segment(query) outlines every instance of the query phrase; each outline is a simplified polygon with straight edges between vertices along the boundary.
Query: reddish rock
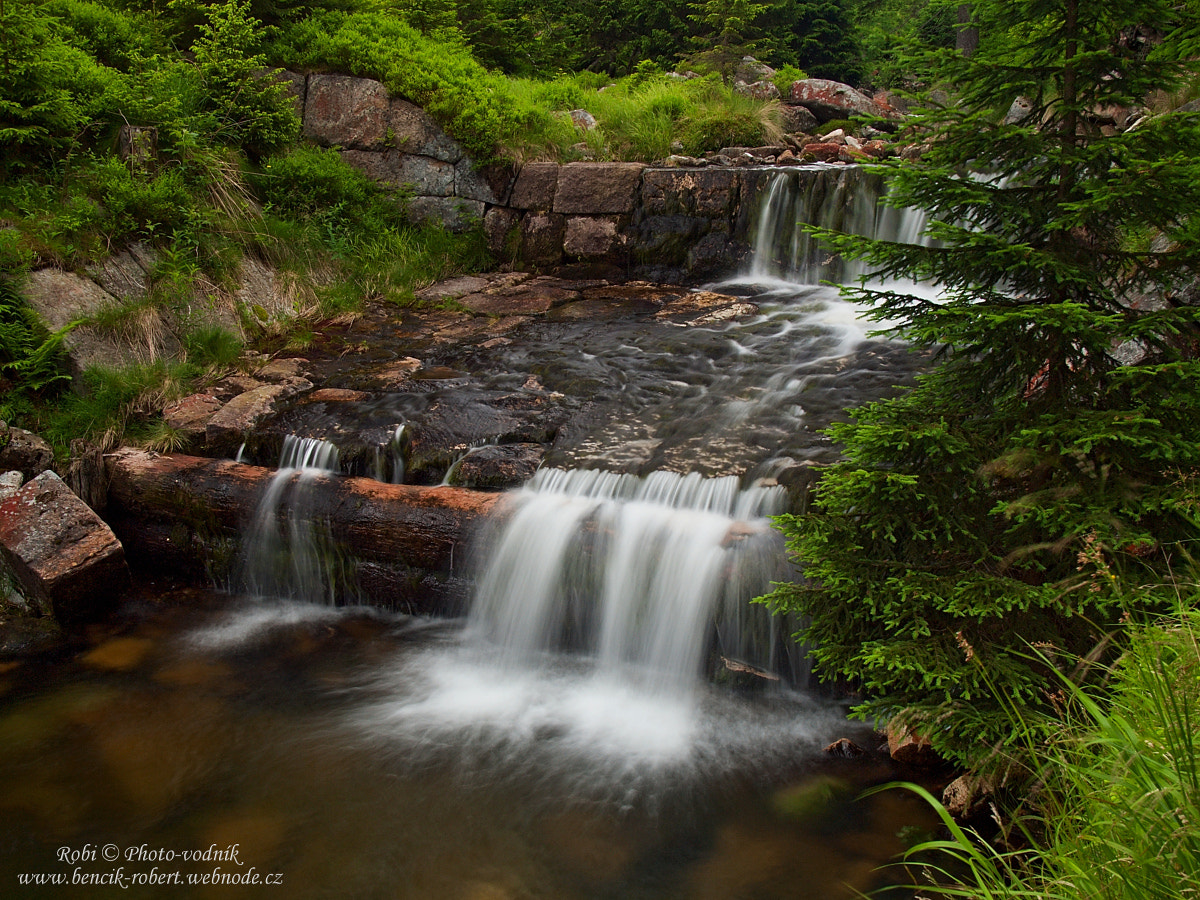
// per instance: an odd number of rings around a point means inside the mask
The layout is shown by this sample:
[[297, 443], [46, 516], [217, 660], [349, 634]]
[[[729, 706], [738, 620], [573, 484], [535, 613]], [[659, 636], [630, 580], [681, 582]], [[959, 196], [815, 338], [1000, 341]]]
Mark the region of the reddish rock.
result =
[[935, 752], [927, 738], [895, 723], [889, 723], [886, 730], [889, 754], [893, 760], [902, 765], [917, 768], [932, 768], [941, 764], [941, 760]]
[[866, 755], [867, 751], [848, 738], [842, 738], [832, 743], [824, 748], [823, 752], [828, 755], [843, 758], [858, 758]]
[[293, 379], [290, 383], [261, 385], [236, 396], [225, 405], [207, 424], [205, 433], [207, 446], [214, 449], [231, 450], [236, 448], [266, 416], [273, 412], [276, 403], [312, 387], [312, 383], [302, 379]]
[[569, 163], [559, 168], [553, 208], [555, 213], [596, 215], [630, 213], [634, 209], [636, 193], [645, 165], [641, 163]]
[[109, 527], [52, 472], [46, 471], [0, 502], [0, 553], [20, 585], [22, 593], [43, 614], [52, 612], [63, 623], [74, 624], [93, 619], [104, 612], [118, 593], [128, 585], [129, 577], [122, 546]]
[[303, 135], [321, 145], [363, 150], [383, 150], [388, 130], [390, 109], [387, 89], [381, 82], [342, 75], [311, 75], [308, 80], [303, 129]]
[[521, 220], [519, 214], [516, 210], [500, 207], [493, 207], [486, 212], [483, 221], [483, 228], [488, 250], [498, 256], [510, 255], [515, 246], [514, 236]]
[[849, 85], [825, 79], [807, 79], [794, 82], [791, 89], [791, 99], [793, 103], [806, 107], [821, 121], [849, 118], [856, 115], [872, 116], [895, 121], [900, 115], [894, 111], [890, 111]]
[[872, 158], [885, 158], [895, 155], [895, 149], [889, 142], [882, 140], [868, 140], [862, 144], [861, 151]]
[[844, 148], [841, 144], [834, 142], [813, 142], [805, 145], [804, 149], [804, 153], [810, 155], [819, 162], [828, 162], [838, 159], [840, 154]]
[[176, 430], [193, 437], [198, 437], [205, 434], [208, 424], [223, 405], [220, 399], [210, 393], [200, 393], [191, 395], [163, 409], [163, 418], [167, 425]]

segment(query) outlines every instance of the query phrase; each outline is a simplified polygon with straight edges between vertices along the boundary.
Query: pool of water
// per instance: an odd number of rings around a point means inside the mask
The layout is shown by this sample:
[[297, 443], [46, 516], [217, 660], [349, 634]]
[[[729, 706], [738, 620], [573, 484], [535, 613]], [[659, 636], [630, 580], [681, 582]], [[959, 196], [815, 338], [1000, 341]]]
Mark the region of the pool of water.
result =
[[[835, 759], [821, 750], [844, 735], [870, 748], [872, 735], [846, 721], [842, 707], [776, 686], [746, 692], [701, 684], [664, 687], [648, 672], [599, 670], [586, 658], [551, 654], [516, 664], [468, 636], [460, 622], [410, 618], [371, 611], [191, 593], [136, 607], [68, 652], [0, 664], [0, 894], [161, 897], [216, 896], [431, 898], [836, 898], [880, 884], [877, 868], [929, 822], [921, 806], [901, 791], [855, 800], [862, 787], [895, 777], [884, 758]], [[21, 887], [37, 876], [62, 878], [59, 888]]]

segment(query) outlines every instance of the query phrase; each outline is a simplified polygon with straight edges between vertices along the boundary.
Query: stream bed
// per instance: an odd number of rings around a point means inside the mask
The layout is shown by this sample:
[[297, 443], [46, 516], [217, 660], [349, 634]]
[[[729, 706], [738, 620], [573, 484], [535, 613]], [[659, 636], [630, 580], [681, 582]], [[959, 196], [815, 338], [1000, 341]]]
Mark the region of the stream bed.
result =
[[[846, 736], [874, 749], [870, 733], [845, 721], [843, 707], [773, 685], [747, 693], [705, 685], [659, 689], [632, 670], [618, 676], [596, 671], [585, 657], [547, 656], [540, 667], [512, 668], [463, 634], [462, 624], [383, 613], [187, 592], [137, 603], [72, 653], [0, 668], [0, 880], [3, 896], [236, 896], [504, 900], [508, 898], [837, 898], [881, 883], [874, 869], [933, 823], [915, 798], [895, 790], [855, 802], [861, 788], [895, 777], [885, 756], [840, 760], [822, 752], [824, 745]], [[263, 881], [214, 887], [187, 883], [206, 875]], [[21, 877], [58, 875], [64, 887], [22, 887]]]

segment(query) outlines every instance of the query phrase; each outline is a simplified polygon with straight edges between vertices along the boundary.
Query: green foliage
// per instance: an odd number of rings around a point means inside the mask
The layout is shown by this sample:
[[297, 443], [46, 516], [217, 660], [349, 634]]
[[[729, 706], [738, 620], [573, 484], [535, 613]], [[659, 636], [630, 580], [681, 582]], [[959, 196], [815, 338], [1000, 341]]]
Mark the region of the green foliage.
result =
[[689, 6], [689, 19], [698, 26], [699, 32], [694, 40], [705, 63], [717, 71], [726, 82], [731, 82], [738, 62], [745, 56], [757, 53], [764, 31], [759, 22], [770, 5], [766, 3], [756, 3], [751, 0], [694, 0]]
[[777, 0], [769, 5], [760, 22], [764, 32], [763, 53], [776, 66], [798, 66], [813, 77], [827, 78], [856, 84], [862, 73], [858, 18], [852, 0]]
[[265, 55], [255, 52], [258, 41], [256, 30], [262, 25], [249, 14], [249, 0], [226, 0], [221, 4], [209, 8], [206, 22], [200, 26], [200, 36], [193, 45], [197, 67], [205, 83], [210, 104], [216, 115], [218, 133], [226, 143], [242, 146], [255, 153], [271, 152], [293, 141], [299, 133], [299, 122], [283, 84], [276, 79], [276, 73], [264, 73]]
[[[1046, 706], [1047, 668], [1011, 654], [1024, 643], [1040, 642], [1083, 657], [1128, 606], [1155, 606], [1175, 596], [1173, 567], [1200, 536], [1195, 510], [1180, 500], [1178, 483], [1200, 466], [1200, 365], [1195, 346], [1200, 309], [1184, 306], [1147, 307], [1140, 292], [1163, 293], [1200, 276], [1193, 248], [1200, 237], [1200, 124], [1194, 114], [1167, 114], [1134, 131], [1107, 137], [1087, 121], [1087, 111], [1108, 103], [1125, 104], [1190, 77], [1194, 47], [1182, 29], [1148, 55], [1134, 50], [1119, 38], [1139, 22], [1176, 23], [1170, 3], [998, 2], [975, 4], [984, 26], [980, 51], [968, 60], [945, 50], [936, 59], [941, 74], [960, 89], [959, 103], [932, 107], [914, 126], [923, 137], [936, 136], [920, 163], [888, 166], [891, 203], [927, 210], [933, 246], [891, 244], [820, 232], [830, 249], [866, 261], [877, 276], [939, 285], [940, 300], [867, 285], [849, 292], [898, 335], [940, 351], [940, 363], [916, 388], [856, 412], [853, 421], [831, 430], [847, 454], [821, 481], [815, 514], [784, 523], [809, 582], [777, 591], [774, 605], [812, 617], [806, 633], [824, 675], [850, 677], [867, 693], [860, 713], [917, 719], [939, 749], [960, 761], [1012, 735], [982, 680], [984, 671], [1004, 695], [1033, 709]], [[1033, 100], [1034, 112], [1020, 124], [1003, 122], [1012, 97], [1019, 93]], [[1124, 237], [1148, 229], [1161, 236], [1156, 249], [1131, 247]]]
[[11, 279], [0, 275], [0, 384], [5, 384], [4, 399], [0, 406], [0, 418], [10, 418], [13, 410], [18, 409], [31, 399], [52, 395], [68, 378], [62, 367], [62, 343], [70, 327], [51, 334], [47, 332], [31, 309], [24, 302]]
[[293, 65], [330, 69], [375, 78], [386, 84], [391, 92], [421, 106], [446, 126], [448, 131], [468, 148], [476, 160], [483, 163], [494, 156], [499, 142], [515, 137], [519, 123], [514, 114], [511, 94], [503, 80], [489, 74], [465, 48], [432, 40], [404, 22], [381, 13], [330, 13], [313, 17], [288, 29], [271, 50], [275, 59], [286, 59]]
[[948, 837], [911, 848], [904, 859], [923, 895], [961, 897], [1144, 900], [1184, 897], [1200, 892], [1200, 777], [1196, 725], [1200, 717], [1200, 620], [1193, 591], [1179, 614], [1132, 630], [1128, 649], [1106, 675], [1107, 687], [1098, 690], [1064, 679], [1056, 696], [1059, 715], [1042, 717], [1014, 713], [1011, 726], [1023, 743], [1022, 768], [1033, 776], [1035, 787], [1009, 815], [1015, 815], [1017, 850], [1000, 851], [954, 822], [932, 795], [914, 787], [941, 815]]
[[785, 98], [790, 97], [792, 84], [796, 81], [809, 78], [806, 72], [790, 64], [778, 68], [772, 82], [779, 91], [781, 96]]

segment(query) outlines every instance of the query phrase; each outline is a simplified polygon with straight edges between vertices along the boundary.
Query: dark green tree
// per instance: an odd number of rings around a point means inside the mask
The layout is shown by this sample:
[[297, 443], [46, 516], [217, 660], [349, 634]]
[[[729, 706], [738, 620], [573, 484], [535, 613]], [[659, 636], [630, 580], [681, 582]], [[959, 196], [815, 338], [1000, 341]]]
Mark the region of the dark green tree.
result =
[[[982, 38], [969, 59], [951, 49], [938, 52], [934, 67], [955, 94], [953, 103], [928, 108], [913, 124], [914, 137], [928, 142], [921, 161], [885, 167], [892, 203], [927, 211], [930, 246], [896, 244], [828, 233], [820, 235], [835, 251], [869, 262], [878, 277], [940, 285], [940, 299], [868, 284], [848, 291], [900, 337], [938, 352], [936, 366], [911, 390], [861, 409], [830, 433], [845, 447], [845, 459], [823, 475], [812, 513], [783, 522], [807, 581], [778, 589], [769, 599], [773, 606], [809, 617], [805, 633], [821, 675], [850, 680], [864, 692], [860, 714], [912, 720], [944, 752], [963, 761], [1010, 736], [1000, 703], [1048, 707], [1055, 683], [1034, 650], [1061, 661], [1092, 652], [1129, 609], [1171, 601], [1200, 541], [1194, 486], [1200, 466], [1200, 309], [1184, 300], [1200, 273], [1200, 121], [1195, 113], [1165, 112], [1123, 132], [1102, 126], [1099, 114], [1112, 107], [1141, 108], [1150, 97], [1194, 83], [1198, 48], [1196, 7], [1166, 0], [991, 0], [972, 4]], [[1166, 34], [1160, 41], [1143, 40], [1147, 21]], [[1018, 95], [1028, 101], [1021, 115], [1008, 114]]]

